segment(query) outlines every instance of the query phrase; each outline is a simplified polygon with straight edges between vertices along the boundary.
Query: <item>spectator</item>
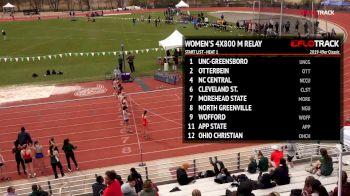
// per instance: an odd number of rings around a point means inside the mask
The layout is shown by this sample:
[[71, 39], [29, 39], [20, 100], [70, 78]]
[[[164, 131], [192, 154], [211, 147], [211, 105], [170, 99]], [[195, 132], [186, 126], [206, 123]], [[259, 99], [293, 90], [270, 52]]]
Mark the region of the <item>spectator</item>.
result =
[[194, 177], [188, 177], [187, 172], [186, 174], [186, 170], [189, 168], [189, 164], [187, 163], [185, 163], [181, 166], [183, 167], [178, 168], [176, 171], [177, 176], [177, 180], [180, 185], [186, 185], [193, 181], [194, 179]]
[[73, 146], [70, 142], [69, 144], [69, 139], [65, 139], [64, 142], [62, 149], [64, 152], [65, 153], [68, 166], [68, 171], [71, 172], [71, 167], [70, 160], [71, 158], [74, 163], [76, 168], [76, 170], [79, 170], [78, 164], [77, 164], [73, 150], [77, 149], [77, 146]]
[[[347, 196], [345, 195], [350, 195], [350, 183], [347, 181], [348, 177], [346, 172], [344, 171], [342, 171], [342, 182], [341, 195]], [[337, 196], [338, 194], [338, 187], [336, 187], [333, 192], [332, 190], [330, 193], [330, 196]]]
[[201, 194], [200, 190], [196, 189], [195, 188], [192, 192], [192, 196], [201, 196]]
[[0, 175], [1, 181], [7, 180], [11, 179], [9, 177], [5, 178], [7, 177], [4, 177], [3, 173], [4, 173], [3, 171], [6, 166], [5, 161], [0, 151]]
[[25, 175], [27, 174], [26, 171], [26, 170], [25, 166], [24, 161], [21, 156], [21, 152], [22, 148], [18, 140], [17, 139], [14, 143], [14, 148], [12, 149], [12, 153], [15, 154], [15, 158], [17, 165], [18, 176], [19, 175], [21, 175], [20, 168], [20, 163], [22, 166], [22, 168]]
[[63, 168], [59, 158], [59, 154], [57, 149], [56, 149], [53, 145], [49, 147], [48, 154], [50, 158], [51, 165], [54, 173], [55, 179], [59, 178], [58, 177], [57, 171], [57, 167], [59, 168], [62, 176], [63, 178], [65, 175], [63, 171]]
[[276, 186], [276, 184], [277, 183], [273, 182], [272, 183], [271, 176], [269, 173], [266, 173], [262, 174], [262, 175], [257, 184], [257, 189], [266, 189], [271, 188]]
[[297, 148], [295, 143], [291, 142], [290, 142], [285, 146], [287, 153], [287, 162], [291, 169], [292, 168], [294, 167], [293, 159], [296, 155]]
[[49, 195], [48, 192], [42, 190], [41, 187], [35, 184], [33, 185], [32, 186], [32, 191], [34, 191], [30, 194], [28, 195], [31, 196], [47, 196]]
[[233, 179], [227, 169], [228, 168], [222, 168], [220, 173], [216, 176], [215, 182], [220, 183], [220, 184], [223, 183], [233, 182]]
[[234, 196], [256, 196], [252, 193], [253, 189], [253, 186], [251, 182], [252, 181], [245, 181], [240, 183], [237, 189], [238, 190], [233, 192], [233, 193], [227, 190], [226, 192], [227, 194], [225, 195]]
[[139, 193], [143, 188], [143, 181], [141, 175], [137, 172], [135, 168], [131, 168], [130, 171], [130, 175], [128, 177], [128, 182], [131, 179], [135, 179], [135, 187], [136, 193]]
[[119, 69], [122, 73], [123, 71], [123, 60], [122, 55], [119, 55], [118, 62], [119, 65]]
[[28, 172], [28, 178], [35, 177], [36, 175], [36, 173], [34, 173], [33, 162], [32, 156], [31, 143], [27, 144], [29, 145], [25, 144], [24, 143], [23, 149], [21, 151], [21, 156], [24, 161], [25, 164]]
[[250, 163], [249, 163], [247, 171], [252, 174], [255, 173], [256, 173], [257, 168], [257, 164], [255, 159], [254, 156], [252, 156], [248, 159], [250, 159]]
[[124, 183], [121, 187], [121, 191], [122, 189], [123, 196], [137, 196], [137, 194], [135, 188], [136, 183], [136, 179], [132, 178], [130, 178], [127, 183]]
[[304, 34], [307, 34], [308, 32], [308, 25], [307, 21], [305, 21], [304, 26]]
[[279, 167], [281, 158], [283, 158], [283, 152], [279, 150], [277, 145], [274, 145], [271, 147], [273, 151], [271, 154], [270, 159], [272, 161], [272, 165], [276, 168]]
[[259, 161], [257, 166], [260, 171], [262, 172], [266, 172], [267, 171], [269, 166], [268, 165], [268, 159], [265, 157], [263, 155], [261, 151], [258, 152], [258, 157]]
[[[303, 190], [300, 190], [300, 194], [297, 194], [297, 193], [299, 189], [295, 189], [291, 191], [291, 196], [310, 196], [312, 193], [312, 182], [314, 179], [314, 177], [312, 176], [308, 176], [305, 180], [305, 181], [304, 185]], [[294, 191], [295, 193], [292, 192]]]
[[312, 195], [323, 196], [329, 196], [328, 192], [327, 191], [324, 186], [323, 186], [319, 180], [315, 179], [312, 182]]
[[106, 189], [106, 185], [102, 183], [104, 182], [104, 180], [102, 176], [97, 176], [96, 179], [96, 184], [95, 182], [92, 186], [93, 194], [93, 196], [98, 196], [103, 195], [103, 191]]
[[15, 188], [11, 186], [10, 185], [7, 189], [7, 193], [4, 194], [4, 196], [17, 196], [17, 194], [15, 192]]
[[128, 58], [127, 56], [128, 62], [130, 69], [131, 72], [135, 72], [134, 62], [135, 56], [130, 52], [128, 52]]
[[315, 173], [320, 176], [320, 175], [327, 176], [331, 175], [331, 174], [333, 171], [333, 164], [332, 157], [329, 156], [326, 149], [324, 148], [322, 148], [320, 149], [321, 159], [315, 162], [310, 172], [314, 174]]
[[299, 34], [299, 23], [300, 25], [299, 20], [297, 20], [295, 24], [295, 32], [298, 32]]
[[4, 42], [6, 39], [6, 34], [5, 30], [2, 30], [2, 34]]
[[271, 175], [272, 179], [277, 183], [275, 184], [282, 185], [289, 184], [290, 182], [289, 172], [288, 168], [286, 164], [286, 160], [283, 158], [281, 158], [280, 161], [280, 165], [275, 170], [271, 172]]
[[140, 196], [157, 196], [158, 194], [156, 189], [155, 189], [153, 184], [152, 181], [148, 179], [149, 180], [147, 180], [144, 182], [142, 191], [140, 192]]
[[27, 143], [32, 142], [32, 140], [30, 135], [27, 131], [26, 133], [26, 129], [23, 127], [21, 127], [21, 131], [18, 135], [18, 140], [20, 144], [20, 145], [29, 144]]
[[113, 170], [109, 170], [111, 171], [106, 171], [105, 176], [105, 184], [107, 184], [107, 188], [104, 190], [103, 195], [104, 196], [123, 196], [123, 194], [121, 188], [120, 183], [116, 180], [117, 176], [116, 172]]
[[277, 192], [272, 192], [267, 195], [268, 196], [279, 196], [281, 195]]
[[36, 141], [34, 143], [35, 155], [36, 161], [39, 167], [40, 172], [43, 173], [46, 169], [45, 163], [44, 160], [44, 156], [42, 146], [38, 143], [40, 142]]

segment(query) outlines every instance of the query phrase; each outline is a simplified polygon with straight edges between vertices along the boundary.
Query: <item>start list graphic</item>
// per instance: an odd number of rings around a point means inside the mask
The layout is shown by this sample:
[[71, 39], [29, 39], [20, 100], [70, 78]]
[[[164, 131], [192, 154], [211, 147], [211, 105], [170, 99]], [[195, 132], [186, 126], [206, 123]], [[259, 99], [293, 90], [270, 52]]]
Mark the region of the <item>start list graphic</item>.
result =
[[342, 126], [342, 39], [292, 39], [288, 38], [276, 39], [228, 38], [230, 39], [194, 38], [189, 37], [184, 40], [185, 50], [184, 80], [185, 84], [184, 93], [184, 138], [185, 142], [198, 141], [237, 141], [260, 140], [315, 140], [340, 141], [340, 130]]

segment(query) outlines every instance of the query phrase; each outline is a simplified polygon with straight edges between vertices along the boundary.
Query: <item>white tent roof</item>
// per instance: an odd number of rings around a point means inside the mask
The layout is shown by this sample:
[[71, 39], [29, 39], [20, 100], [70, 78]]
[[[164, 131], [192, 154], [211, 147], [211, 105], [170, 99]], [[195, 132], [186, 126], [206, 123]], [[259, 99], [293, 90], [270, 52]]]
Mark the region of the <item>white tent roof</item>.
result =
[[182, 0], [176, 5], [176, 8], [182, 8], [187, 7], [188, 9], [189, 5]]
[[4, 6], [2, 7], [4, 8], [15, 8], [15, 6], [9, 3], [8, 3]]
[[167, 50], [175, 48], [179, 48], [183, 46], [183, 36], [179, 31], [175, 30], [170, 36], [163, 40], [159, 41], [159, 46], [161, 46], [165, 49], [163, 50]]

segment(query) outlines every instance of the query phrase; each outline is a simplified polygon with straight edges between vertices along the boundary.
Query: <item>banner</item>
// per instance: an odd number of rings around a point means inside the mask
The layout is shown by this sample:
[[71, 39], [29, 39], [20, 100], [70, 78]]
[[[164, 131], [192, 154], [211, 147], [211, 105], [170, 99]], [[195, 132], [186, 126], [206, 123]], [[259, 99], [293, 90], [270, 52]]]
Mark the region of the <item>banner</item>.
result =
[[107, 55], [111, 55], [115, 56], [124, 54], [128, 56], [128, 53], [136, 53], [136, 54], [153, 51], [163, 50], [163, 48], [149, 48], [145, 49], [141, 49], [124, 51], [116, 51], [88, 52], [79, 52], [81, 53], [74, 52], [76, 53], [69, 52], [57, 54], [43, 55], [39, 56], [23, 57], [2, 57], [0, 58], [0, 62], [5, 62], [5, 63], [14, 61], [17, 62], [23, 62], [27, 59], [27, 62], [32, 61], [34, 62], [35, 60], [39, 61], [44, 60], [52, 60], [53, 58], [57, 59], [57, 57], [63, 58], [64, 57], [73, 57], [71, 56], [80, 57], [78, 56], [85, 57], [83, 56], [89, 57], [93, 57], [102, 55], [103, 56]]

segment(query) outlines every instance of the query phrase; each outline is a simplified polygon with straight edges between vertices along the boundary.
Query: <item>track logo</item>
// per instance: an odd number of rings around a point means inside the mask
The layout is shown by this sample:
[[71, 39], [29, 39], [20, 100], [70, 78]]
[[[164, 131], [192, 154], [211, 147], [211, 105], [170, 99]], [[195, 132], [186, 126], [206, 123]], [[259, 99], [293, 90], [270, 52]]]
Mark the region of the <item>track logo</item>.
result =
[[324, 47], [339, 47], [339, 40], [291, 40], [290, 45], [293, 48], [298, 48], [302, 47], [307, 48]]
[[74, 96], [81, 97], [85, 97], [95, 95], [102, 94], [108, 91], [107, 90], [102, 84], [97, 84], [96, 87], [84, 88], [75, 92], [74, 95]]
[[324, 15], [329, 16], [330, 15], [334, 15], [334, 12], [336, 11], [332, 10], [316, 10], [318, 15]]

